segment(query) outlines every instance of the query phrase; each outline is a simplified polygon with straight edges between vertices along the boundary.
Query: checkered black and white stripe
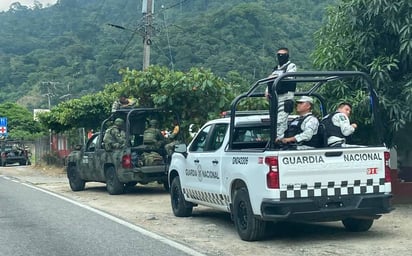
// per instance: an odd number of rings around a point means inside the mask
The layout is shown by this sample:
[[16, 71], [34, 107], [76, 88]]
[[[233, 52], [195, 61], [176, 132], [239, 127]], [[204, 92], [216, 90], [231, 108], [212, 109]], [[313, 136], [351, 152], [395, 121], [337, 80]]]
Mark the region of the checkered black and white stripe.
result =
[[307, 184], [297, 185], [288, 185], [285, 190], [280, 190], [280, 199], [299, 198], [304, 198], [319, 197], [330, 196], [351, 195], [362, 194], [385, 193], [385, 179], [379, 179], [379, 181], [374, 183], [374, 179], [368, 179], [365, 184], [361, 184], [361, 180], [355, 180], [349, 185], [349, 181], [343, 181], [339, 183], [332, 182], [324, 183], [318, 182], [314, 183], [310, 189]]
[[197, 200], [210, 203], [212, 204], [225, 206], [229, 205], [229, 201], [230, 201], [229, 197], [225, 195], [207, 192], [200, 191], [191, 189], [183, 189], [183, 193], [188, 197]]

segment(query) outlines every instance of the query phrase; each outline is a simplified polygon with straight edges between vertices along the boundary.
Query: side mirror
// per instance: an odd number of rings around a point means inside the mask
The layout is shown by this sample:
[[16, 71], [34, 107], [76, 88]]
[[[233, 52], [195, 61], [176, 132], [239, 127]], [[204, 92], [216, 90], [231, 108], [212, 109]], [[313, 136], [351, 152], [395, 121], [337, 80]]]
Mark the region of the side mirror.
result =
[[182, 153], [182, 154], [187, 152], [187, 145], [185, 144], [176, 144], [174, 147], [174, 152], [178, 153]]

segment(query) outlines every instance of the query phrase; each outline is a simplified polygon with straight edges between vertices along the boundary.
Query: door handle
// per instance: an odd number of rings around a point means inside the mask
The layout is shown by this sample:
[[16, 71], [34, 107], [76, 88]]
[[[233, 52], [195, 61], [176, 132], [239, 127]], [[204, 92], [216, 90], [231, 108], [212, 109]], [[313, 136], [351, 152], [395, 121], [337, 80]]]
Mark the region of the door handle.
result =
[[213, 160], [212, 163], [216, 165], [218, 164], [218, 160]]
[[195, 162], [193, 163], [197, 163], [201, 162], [197, 159], [193, 161]]

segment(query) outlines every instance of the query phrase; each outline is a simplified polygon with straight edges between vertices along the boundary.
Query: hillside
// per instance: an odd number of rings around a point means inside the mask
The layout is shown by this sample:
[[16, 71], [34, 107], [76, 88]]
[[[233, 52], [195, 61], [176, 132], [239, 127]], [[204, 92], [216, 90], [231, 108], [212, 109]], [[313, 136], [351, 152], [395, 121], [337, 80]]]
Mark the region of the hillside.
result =
[[[16, 102], [29, 108], [46, 108], [68, 98], [74, 98], [101, 90], [105, 85], [119, 80], [118, 69], [126, 67], [142, 69], [142, 35], [144, 27], [141, 10], [141, 1], [129, 0], [60, 0], [56, 5], [49, 8], [36, 8], [30, 9], [19, 4], [12, 10], [0, 13], [0, 102], [10, 101]], [[187, 70], [193, 66], [209, 68], [217, 75], [228, 78], [228, 74], [240, 74], [247, 82], [267, 75], [275, 63], [273, 54], [278, 47], [285, 46], [290, 48], [293, 61], [302, 69], [311, 69], [311, 62], [308, 55], [313, 51], [312, 33], [320, 28], [325, 7], [337, 1], [305, 0], [294, 1], [280, 0], [262, 0], [254, 2], [238, 0], [221, 1], [217, 0], [189, 0], [175, 1], [159, 0], [155, 2], [154, 25], [154, 34], [151, 47], [151, 64], [165, 66], [177, 70]], [[120, 25], [126, 29], [120, 29], [106, 24]]]

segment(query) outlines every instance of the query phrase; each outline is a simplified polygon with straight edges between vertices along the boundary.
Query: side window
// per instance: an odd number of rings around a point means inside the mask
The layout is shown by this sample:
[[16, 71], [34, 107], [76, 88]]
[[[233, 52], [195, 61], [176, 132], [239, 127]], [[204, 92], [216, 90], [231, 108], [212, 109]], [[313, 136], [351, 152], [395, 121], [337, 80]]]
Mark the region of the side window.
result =
[[211, 127], [210, 125], [199, 131], [195, 139], [191, 145], [189, 149], [189, 151], [198, 152], [202, 152], [205, 150], [206, 142], [208, 135], [211, 129]]
[[211, 140], [211, 145], [210, 150], [215, 150], [219, 149], [222, 145], [225, 137], [228, 125], [226, 124], [216, 124], [214, 128], [212, 133]]
[[94, 152], [96, 148], [98, 137], [96, 134], [95, 137], [90, 141], [89, 142], [86, 146], [86, 150], [84, 151], [89, 152]]
[[262, 126], [257, 126], [253, 127], [237, 127], [234, 132], [233, 139], [233, 143], [232, 148], [235, 149], [261, 148], [265, 148], [270, 138], [270, 127]]

